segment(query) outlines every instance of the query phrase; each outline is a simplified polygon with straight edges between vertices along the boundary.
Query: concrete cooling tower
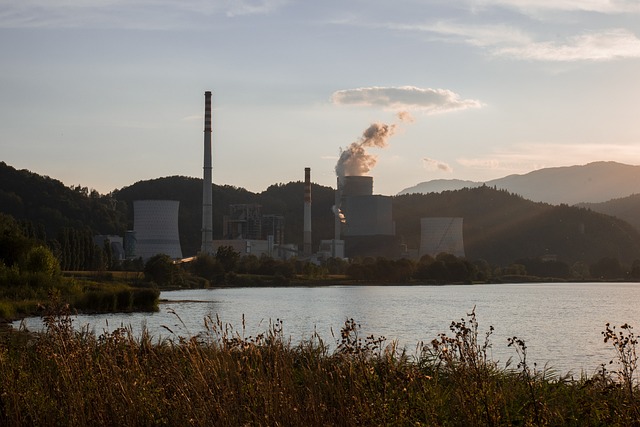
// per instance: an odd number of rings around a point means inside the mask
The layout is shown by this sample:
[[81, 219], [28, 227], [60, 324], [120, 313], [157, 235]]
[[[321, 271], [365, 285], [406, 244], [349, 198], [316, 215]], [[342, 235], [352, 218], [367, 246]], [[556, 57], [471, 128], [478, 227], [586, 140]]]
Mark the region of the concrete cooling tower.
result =
[[182, 254], [180, 245], [178, 223], [179, 201], [165, 200], [139, 200], [133, 202], [134, 208], [134, 228], [136, 239], [136, 257], [142, 257], [145, 261], [157, 254], [165, 254], [172, 258], [177, 259], [182, 258]]
[[421, 218], [421, 233], [420, 256], [429, 255], [434, 257], [440, 253], [448, 253], [460, 257], [464, 257], [463, 228], [463, 218], [455, 217], [450, 217], [446, 218]]

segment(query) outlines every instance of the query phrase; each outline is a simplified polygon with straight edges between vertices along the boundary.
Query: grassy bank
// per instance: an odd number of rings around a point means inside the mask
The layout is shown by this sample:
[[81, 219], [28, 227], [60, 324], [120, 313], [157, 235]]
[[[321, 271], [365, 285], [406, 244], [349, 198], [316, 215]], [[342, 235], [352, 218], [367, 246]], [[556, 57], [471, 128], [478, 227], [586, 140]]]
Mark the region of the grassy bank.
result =
[[608, 326], [604, 338], [618, 350], [620, 368], [577, 380], [552, 376], [527, 364], [525, 342], [515, 337], [508, 344], [514, 348], [514, 366], [500, 368], [487, 357], [492, 329], [480, 332], [473, 312], [467, 319], [452, 323], [449, 333], [440, 335], [410, 356], [374, 337], [360, 337], [358, 325], [352, 320], [346, 321], [335, 349], [330, 352], [318, 338], [294, 346], [285, 340], [278, 321], [260, 336], [243, 338], [214, 319], [205, 319], [208, 333], [189, 340], [155, 342], [147, 334], [135, 339], [125, 328], [99, 336], [85, 331], [74, 332], [66, 313], [55, 312], [46, 316], [47, 332], [39, 335], [6, 334], [0, 348], [0, 425], [25, 426], [101, 426], [196, 425], [200, 426], [287, 425], [295, 426], [420, 425], [432, 426], [563, 425], [587, 426], [636, 425], [640, 417], [639, 391], [634, 381], [636, 339], [626, 324], [619, 331]]
[[15, 275], [4, 281], [0, 289], [0, 320], [10, 320], [27, 316], [40, 315], [44, 307], [52, 297], [64, 302], [74, 310], [88, 313], [111, 312], [157, 311], [158, 307], [160, 291], [142, 282], [134, 285], [109, 278], [102, 278], [98, 281], [80, 277], [49, 277], [35, 273]]

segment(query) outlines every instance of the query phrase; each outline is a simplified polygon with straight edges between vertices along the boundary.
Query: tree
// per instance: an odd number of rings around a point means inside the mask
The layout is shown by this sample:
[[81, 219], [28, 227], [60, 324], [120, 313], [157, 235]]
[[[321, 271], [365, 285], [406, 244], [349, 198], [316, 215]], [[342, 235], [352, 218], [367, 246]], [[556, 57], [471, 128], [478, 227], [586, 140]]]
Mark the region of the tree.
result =
[[618, 258], [610, 257], [603, 257], [595, 263], [590, 266], [591, 276], [595, 278], [604, 279], [619, 279], [625, 277], [625, 271], [620, 262]]
[[218, 259], [210, 255], [206, 254], [201, 254], [196, 257], [192, 262], [190, 267], [192, 272], [196, 275], [205, 279], [211, 280], [217, 276], [224, 273], [224, 268], [221, 263]]
[[144, 272], [146, 279], [152, 281], [161, 286], [169, 284], [173, 281], [177, 268], [173, 263], [170, 257], [165, 254], [157, 254], [149, 259], [145, 265]]
[[238, 261], [240, 257], [240, 253], [238, 252], [230, 246], [220, 246], [217, 250], [215, 257], [217, 261], [221, 264], [225, 272], [231, 272], [235, 270]]
[[35, 246], [30, 249], [26, 255], [22, 264], [22, 269], [27, 272], [42, 273], [46, 274], [49, 277], [54, 277], [60, 275], [60, 266], [59, 262], [50, 250], [43, 246]]

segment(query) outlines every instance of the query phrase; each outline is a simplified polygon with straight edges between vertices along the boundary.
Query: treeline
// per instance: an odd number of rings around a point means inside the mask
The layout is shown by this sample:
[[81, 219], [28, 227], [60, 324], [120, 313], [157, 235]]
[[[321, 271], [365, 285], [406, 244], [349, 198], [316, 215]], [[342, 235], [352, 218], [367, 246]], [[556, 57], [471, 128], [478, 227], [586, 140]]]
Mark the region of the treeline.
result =
[[214, 255], [198, 255], [191, 262], [177, 263], [165, 255], [156, 255], [145, 264], [144, 271], [146, 279], [162, 288], [197, 288], [213, 286], [279, 286], [309, 284], [357, 283], [378, 284], [445, 284], [504, 283], [554, 281], [615, 281], [640, 280], [640, 259], [628, 266], [613, 258], [603, 258], [591, 264], [578, 262], [571, 265], [559, 261], [536, 259], [523, 259], [506, 266], [491, 265], [485, 260], [470, 261], [465, 258], [443, 253], [433, 257], [426, 255], [419, 260], [376, 258], [369, 257], [350, 260], [330, 258], [318, 264], [299, 259], [279, 260], [266, 256], [242, 255], [230, 247], [220, 247]]

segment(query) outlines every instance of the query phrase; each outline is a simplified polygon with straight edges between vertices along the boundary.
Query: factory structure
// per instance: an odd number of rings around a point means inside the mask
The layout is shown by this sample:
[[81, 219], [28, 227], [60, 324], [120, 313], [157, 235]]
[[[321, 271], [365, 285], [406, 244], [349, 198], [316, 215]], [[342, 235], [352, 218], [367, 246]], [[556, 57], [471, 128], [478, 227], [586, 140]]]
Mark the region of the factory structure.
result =
[[[338, 176], [335, 196], [333, 238], [320, 240], [319, 248], [312, 248], [311, 203], [311, 168], [304, 168], [304, 192], [300, 201], [304, 204], [302, 247], [284, 242], [285, 221], [283, 215], [263, 214], [261, 206], [256, 204], [233, 204], [228, 206], [221, 225], [222, 239], [214, 240], [213, 234], [212, 155], [212, 128], [211, 105], [212, 93], [208, 90], [205, 94], [203, 181], [202, 201], [201, 254], [215, 254], [219, 247], [228, 246], [240, 253], [284, 259], [295, 257], [318, 262], [328, 258], [378, 257], [395, 258], [405, 257], [416, 258], [425, 255], [435, 256], [442, 251], [464, 257], [464, 248], [462, 232], [462, 218], [421, 218], [420, 248], [411, 253], [403, 249], [396, 234], [391, 197], [373, 194], [373, 176]], [[141, 257], [145, 260], [161, 252], [175, 259], [182, 259], [179, 237], [178, 220], [179, 201], [169, 200], [134, 200], [134, 229], [126, 233], [123, 244], [123, 251], [128, 259]]]
[[134, 239], [134, 257], [140, 257], [145, 261], [157, 254], [165, 254], [174, 259], [182, 259], [182, 254], [179, 237], [178, 222], [179, 201], [167, 200], [138, 200], [133, 202], [134, 216], [134, 233], [128, 233], [129, 239]]
[[335, 252], [337, 257], [374, 256], [380, 256], [395, 258], [399, 247], [395, 231], [395, 223], [392, 217], [392, 197], [373, 194], [373, 177], [367, 176], [345, 176], [337, 179], [335, 218], [335, 226], [334, 241], [337, 245]]

